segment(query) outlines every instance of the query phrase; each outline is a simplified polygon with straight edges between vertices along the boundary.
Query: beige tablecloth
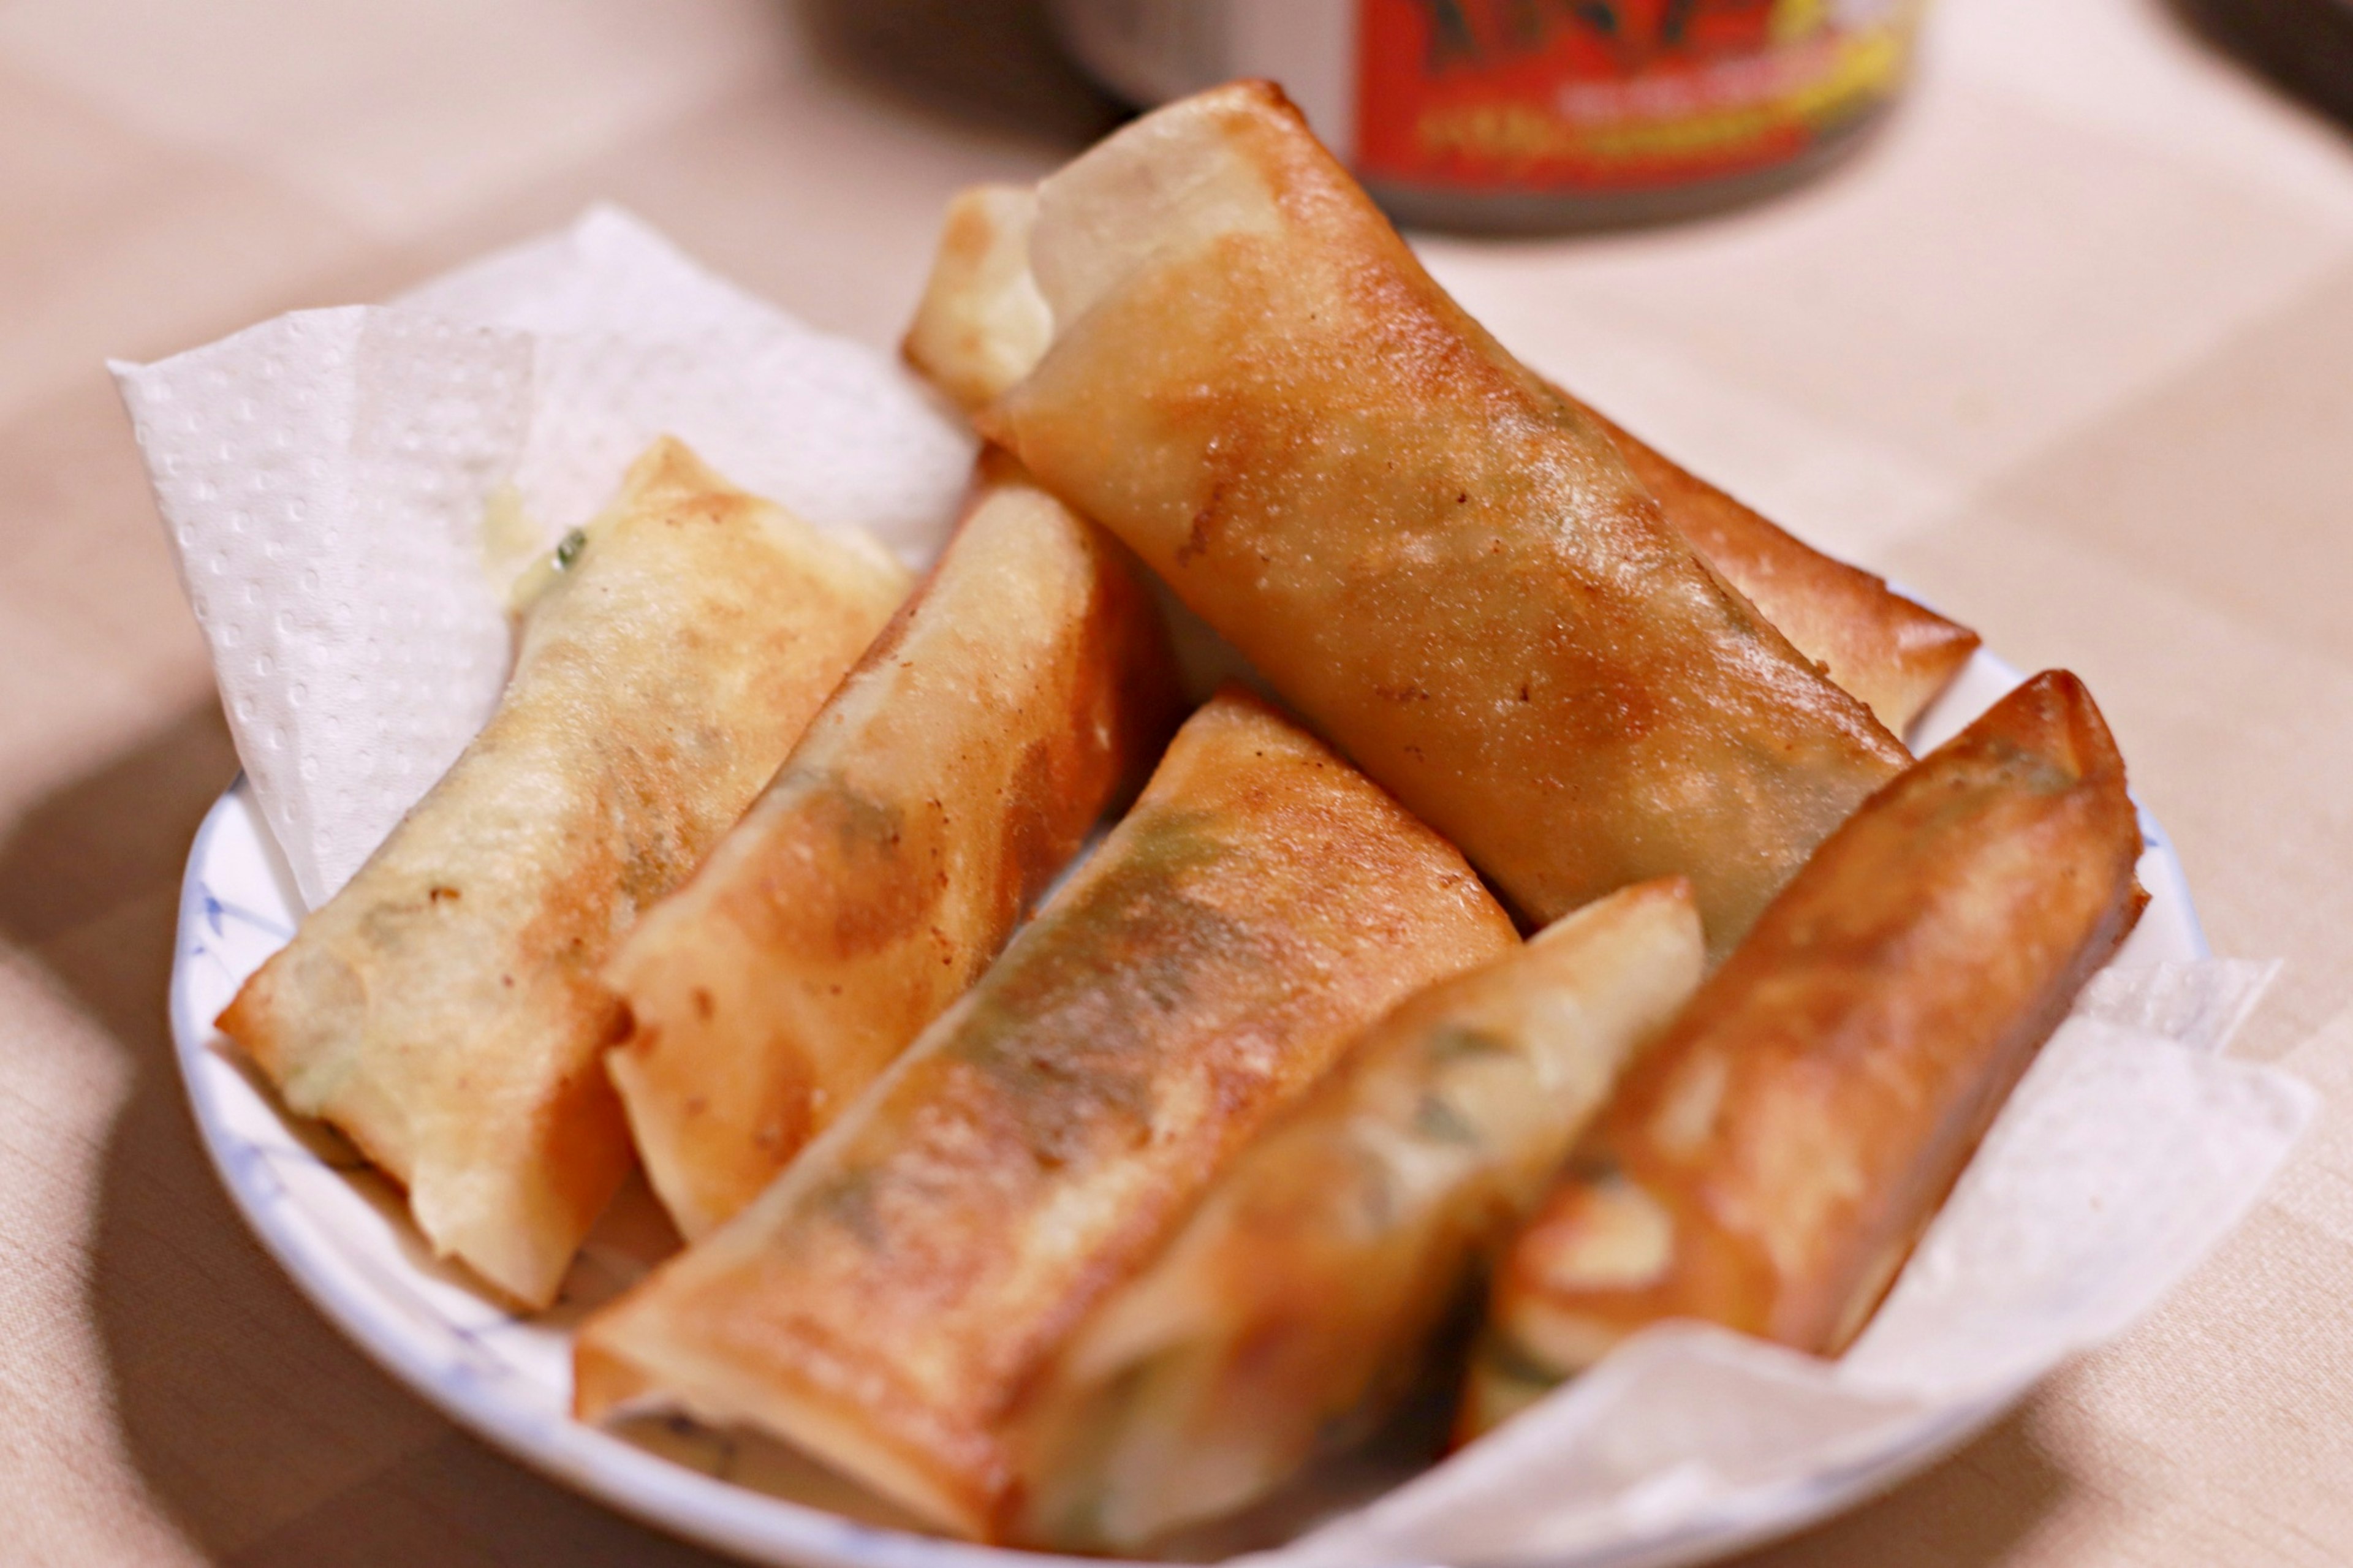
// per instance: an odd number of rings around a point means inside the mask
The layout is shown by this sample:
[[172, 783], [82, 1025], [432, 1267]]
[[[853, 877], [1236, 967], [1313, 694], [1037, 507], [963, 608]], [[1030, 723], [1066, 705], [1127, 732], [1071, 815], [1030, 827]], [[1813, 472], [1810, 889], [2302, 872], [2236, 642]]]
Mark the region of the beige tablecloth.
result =
[[[368, 299], [607, 196], [635, 207], [712, 264], [818, 323], [887, 342], [910, 304], [944, 195], [975, 178], [1034, 176], [1105, 125], [1105, 110], [1052, 62], [1018, 6], [949, 0], [0, 0], [0, 1562], [280, 1564], [708, 1562], [496, 1458], [380, 1374], [308, 1308], [243, 1231], [199, 1153], [167, 1052], [163, 1005], [176, 878], [192, 827], [236, 766], [102, 356], [157, 356], [290, 307]], [[2285, 976], [2235, 1048], [2297, 1070], [2327, 1096], [2327, 1111], [2259, 1212], [2155, 1316], [1921, 1480], [1756, 1560], [1778, 1564], [2316, 1564], [2353, 1561], [2353, 145], [2189, 39], [2158, 0], [1943, 0], [1916, 95], [1867, 156], [1798, 197], [1726, 221], [1599, 243], [1428, 244], [1440, 279], [1531, 361], [1805, 533], [1894, 575], [1976, 626], [2014, 663], [2073, 667], [2103, 700], [2145, 800], [2175, 833], [2218, 952], [2286, 958]]]

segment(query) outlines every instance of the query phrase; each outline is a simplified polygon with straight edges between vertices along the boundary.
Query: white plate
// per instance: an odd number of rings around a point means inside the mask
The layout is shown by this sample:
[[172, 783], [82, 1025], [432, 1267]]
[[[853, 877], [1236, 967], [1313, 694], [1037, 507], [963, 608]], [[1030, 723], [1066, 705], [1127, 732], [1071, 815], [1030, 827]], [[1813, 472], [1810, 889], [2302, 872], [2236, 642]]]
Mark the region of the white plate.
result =
[[[676, 1243], [651, 1198], [634, 1182], [585, 1247], [555, 1310], [526, 1319], [509, 1315], [429, 1257], [396, 1194], [329, 1131], [285, 1114], [210, 1026], [247, 976], [291, 935], [297, 909], [281, 860], [241, 779], [210, 811], [193, 845], [184, 886], [170, 1005], [177, 1058], [208, 1153], [248, 1222], [307, 1296], [375, 1360], [450, 1416], [530, 1465], [617, 1508], [708, 1545], [758, 1562], [813, 1568], [1008, 1568], [1014, 1563], [1092, 1561], [992, 1551], [890, 1528], [851, 1489], [776, 1447], [703, 1432], [686, 1423], [640, 1423], [626, 1438], [569, 1419], [569, 1330], [582, 1313], [633, 1280]], [[1867, 1457], [1837, 1471], [1736, 1496], [1697, 1525], [1687, 1522], [1573, 1559], [1577, 1568], [1641, 1568], [1703, 1562], [1807, 1525], [1913, 1474], [1997, 1417], [2014, 1394], [1896, 1431]], [[2135, 963], [2208, 956], [2179, 859], [2159, 828], [2143, 814], [2147, 847], [2138, 872], [2152, 899], [2126, 950]], [[1920, 751], [1940, 742], [2019, 681], [2019, 673], [1982, 652], [1915, 731]]]

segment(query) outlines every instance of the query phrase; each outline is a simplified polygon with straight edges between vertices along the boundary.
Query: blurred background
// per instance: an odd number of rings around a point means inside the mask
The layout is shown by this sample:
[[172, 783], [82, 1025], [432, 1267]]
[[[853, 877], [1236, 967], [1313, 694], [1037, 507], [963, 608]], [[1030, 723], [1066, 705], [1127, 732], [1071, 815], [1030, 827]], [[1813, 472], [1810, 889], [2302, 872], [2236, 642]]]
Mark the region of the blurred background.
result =
[[[1011, 0], [0, 0], [0, 1562], [277, 1564], [710, 1562], [509, 1465], [448, 1425], [347, 1348], [246, 1237], [193, 1140], [164, 1030], [174, 889], [190, 833], [236, 766], [103, 359], [161, 357], [287, 309], [375, 299], [607, 199], [635, 210], [709, 265], [819, 326], [889, 345], [904, 325], [949, 193], [977, 179], [1035, 179], [1119, 121], [1124, 107], [1066, 56], [1040, 8]], [[2218, 951], [2289, 963], [2239, 1047], [2316, 1081], [2330, 1109], [2261, 1213], [2158, 1313], [1926, 1477], [1757, 1563], [2329, 1563], [2353, 1558], [2353, 1358], [2342, 1301], [2353, 1277], [2353, 145], [2329, 110], [2345, 103], [2346, 9], [2335, 0], [1942, 0], [1929, 11], [1901, 102], [1787, 180], [1744, 186], [1680, 224], [1624, 227], [1625, 210], [1507, 214], [1514, 229], [1617, 220], [1598, 233], [1480, 236], [1475, 207], [1416, 239], [1440, 280], [1526, 360], [1814, 542], [1899, 578], [2021, 666], [2070, 665], [2098, 690], [2146, 802], [2173, 831]]]

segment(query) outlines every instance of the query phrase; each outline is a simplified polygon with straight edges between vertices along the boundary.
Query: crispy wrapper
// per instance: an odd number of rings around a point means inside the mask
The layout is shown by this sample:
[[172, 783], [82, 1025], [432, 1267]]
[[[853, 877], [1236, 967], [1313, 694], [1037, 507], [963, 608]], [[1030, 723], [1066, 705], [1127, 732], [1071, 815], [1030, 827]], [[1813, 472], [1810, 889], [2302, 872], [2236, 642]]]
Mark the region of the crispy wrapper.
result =
[[[1978, 643], [1978, 635], [1892, 591], [1881, 578], [1818, 552], [1722, 490], [1692, 474], [1556, 385], [1551, 390], [1599, 429], [1683, 538], [1835, 683], [1864, 702], [1890, 731], [1899, 737], [1958, 672]], [[1024, 380], [1052, 342], [1053, 319], [1029, 267], [1029, 237], [1038, 204], [1030, 187], [994, 184], [971, 187], [951, 198], [931, 274], [902, 348], [910, 363], [971, 413]]]
[[1170, 1529], [1235, 1509], [1275, 1490], [1313, 1458], [1366, 1433], [1407, 1390], [1475, 1268], [1538, 1199], [1630, 1056], [1680, 1012], [1701, 979], [1704, 943], [1687, 881], [1671, 878], [1624, 889], [1557, 921], [1523, 947], [1419, 993], [1374, 1026], [1311, 1095], [1231, 1163], [1153, 1266], [1092, 1315], [1024, 1404], [1024, 1540], [1047, 1548], [1134, 1552]]
[[1686, 470], [1592, 408], [1561, 394], [1604, 432], [1636, 479], [1657, 500], [1667, 520], [1805, 656], [1820, 664], [1832, 681], [1865, 703], [1889, 731], [1900, 737], [1959, 673], [1980, 643], [1978, 634], [1891, 590], [1883, 579], [1813, 549], [1730, 495]]
[[1431, 281], [1396, 234], [1271, 87], [1241, 83], [1182, 100], [1124, 129], [1041, 184], [1029, 255], [1056, 332], [1033, 373], [981, 412], [977, 422], [1065, 500], [1122, 537], [1316, 726], [1468, 855], [1532, 920], [1546, 921], [1629, 882], [1680, 872], [1693, 877], [1713, 949], [1725, 951], [1822, 837], [1909, 759], [1898, 742], [1706, 567], [1633, 479], [1604, 434], [1503, 351]]
[[620, 1106], [596, 1059], [621, 1026], [622, 1006], [596, 975], [639, 910], [676, 888], [742, 811], [906, 591], [906, 574], [880, 551], [836, 540], [718, 479], [677, 442], [662, 440], [633, 466], [619, 500], [530, 609], [512, 679], [489, 724], [353, 879], [252, 977], [218, 1021], [299, 1112], [327, 1119], [406, 1188], [417, 1225], [438, 1254], [458, 1258], [503, 1294], [533, 1308], [550, 1303], [576, 1247], [628, 1170], [632, 1155]]
[[969, 510], [934, 571], [812, 723], [773, 783], [692, 879], [638, 924], [606, 973], [632, 1011], [633, 1033], [606, 1058], [652, 1185], [684, 1235], [700, 1237], [749, 1201], [985, 969], [1117, 793], [1138, 784], [1177, 720], [1174, 678], [1157, 614], [1118, 544], [1029, 483], [1001, 453], [986, 464]]
[[1337, 757], [1255, 698], [1229, 690], [1187, 721], [1132, 812], [987, 973], [753, 1205], [585, 1324], [575, 1345], [575, 1406], [588, 1419], [627, 1403], [679, 1405], [708, 1421], [765, 1427], [947, 1531], [999, 1539], [1018, 1497], [1005, 1426], [1019, 1394], [1105, 1294], [1143, 1268], [1230, 1157], [1271, 1116], [1299, 1097], [1369, 1021], [1417, 987], [1514, 946], [1512, 926], [1456, 852]]
[[1500, 1272], [1462, 1424], [1482, 1431], [1641, 1326], [1670, 1317], [1704, 1318], [1812, 1353], [1835, 1354], [1859, 1332], [2024, 1069], [2086, 980], [2128, 932], [2144, 901], [2133, 872], [2142, 844], [2121, 761], [2091, 697], [2071, 674], [2050, 671], [2031, 679], [1876, 796], [1823, 846], [1661, 1043], [1636, 1067]]

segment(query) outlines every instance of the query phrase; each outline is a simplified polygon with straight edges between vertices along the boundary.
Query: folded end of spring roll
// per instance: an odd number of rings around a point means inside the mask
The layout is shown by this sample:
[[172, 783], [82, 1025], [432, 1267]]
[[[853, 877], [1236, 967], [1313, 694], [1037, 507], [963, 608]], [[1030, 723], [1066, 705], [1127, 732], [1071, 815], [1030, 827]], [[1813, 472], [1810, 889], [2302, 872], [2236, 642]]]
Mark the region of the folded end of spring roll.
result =
[[1689, 883], [1672, 878], [1621, 890], [1558, 921], [1522, 946], [1416, 994], [1367, 1030], [1314, 1091], [1237, 1158], [1151, 1267], [1092, 1317], [1023, 1404], [1023, 1541], [1040, 1547], [1135, 1553], [1169, 1531], [1239, 1509], [1275, 1491], [1313, 1459], [1368, 1434], [1405, 1392], [1488, 1256], [1536, 1198], [1629, 1060], [1682, 1009], [1701, 979], [1704, 946]]
[[930, 275], [902, 348], [910, 364], [970, 415], [1026, 376], [1051, 343], [1053, 318], [1029, 268], [1029, 235], [1037, 203], [1033, 187], [987, 184], [960, 191], [949, 203]]
[[533, 1308], [551, 1302], [575, 1249], [627, 1173], [632, 1156], [620, 1107], [596, 1058], [618, 1035], [624, 1013], [597, 972], [638, 912], [679, 883], [743, 808], [904, 591], [905, 574], [883, 554], [828, 537], [717, 479], [678, 442], [663, 440], [638, 460], [613, 508], [553, 557], [526, 614], [515, 674], [489, 724], [353, 879], [251, 978], [218, 1022], [299, 1112], [330, 1121], [407, 1191], [412, 1215], [436, 1254], [458, 1258], [504, 1296]]
[[1485, 1429], [1648, 1322], [1697, 1317], [1816, 1354], [1836, 1354], [1861, 1331], [2020, 1077], [2090, 975], [2127, 935], [2144, 900], [2133, 872], [2142, 844], [2120, 757], [2091, 697], [2072, 674], [2042, 673], [1876, 795], [1826, 842], [1624, 1086], [1501, 1268], [1461, 1424], [1466, 1435]]
[[1509, 921], [1452, 848], [1314, 739], [1252, 696], [1228, 691], [1187, 721], [1134, 808], [1006, 952], [834, 1125], [748, 1207], [584, 1324], [575, 1341], [575, 1410], [594, 1420], [624, 1401], [656, 1402], [768, 1430], [955, 1534], [1002, 1540], [1018, 1495], [1008, 1425], [1023, 1389], [1105, 1293], [1143, 1268], [1220, 1169], [1268, 1119], [1301, 1096], [1367, 1023], [1412, 989], [1516, 944]]
[[1174, 676], [1158, 615], [1117, 542], [1063, 508], [997, 453], [941, 561], [812, 723], [781, 772], [687, 886], [649, 914], [623, 945], [606, 978], [629, 1003], [632, 1034], [607, 1057], [653, 1188], [688, 1238], [702, 1236], [746, 1204], [984, 969], [1107, 807], [1140, 781], [1177, 720]]
[[[922, 1522], [943, 1531], [974, 1537], [976, 1530], [958, 1523], [971, 1517], [970, 1497], [944, 1479], [938, 1468], [890, 1437], [868, 1411], [819, 1399], [779, 1401], [760, 1388], [744, 1386], [744, 1368], [726, 1356], [711, 1354], [709, 1347], [724, 1340], [724, 1326], [705, 1327], [682, 1311], [670, 1315], [658, 1332], [593, 1316], [575, 1338], [572, 1362], [573, 1415], [592, 1424], [642, 1413], [683, 1414], [714, 1431], [753, 1426], [782, 1439], [803, 1455]], [[921, 1411], [908, 1410], [907, 1419], [921, 1419]]]

